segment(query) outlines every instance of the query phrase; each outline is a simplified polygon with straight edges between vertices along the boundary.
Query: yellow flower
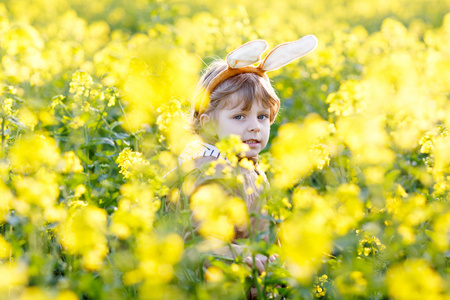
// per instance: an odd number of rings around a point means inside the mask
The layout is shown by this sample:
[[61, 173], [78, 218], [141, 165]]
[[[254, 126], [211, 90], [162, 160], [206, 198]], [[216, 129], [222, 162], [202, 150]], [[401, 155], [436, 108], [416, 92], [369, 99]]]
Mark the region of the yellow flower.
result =
[[26, 107], [21, 107], [18, 112], [19, 116], [19, 120], [23, 122], [23, 124], [24, 124], [33, 131], [35, 126], [38, 124], [38, 118], [36, 114], [33, 111]]
[[[18, 202], [17, 200], [14, 205], [20, 205], [21, 202], [31, 205], [35, 205], [42, 208], [52, 207], [56, 202], [59, 195], [59, 186], [57, 181], [58, 177], [55, 173], [46, 172], [42, 169], [33, 177], [17, 177], [13, 180], [13, 184], [16, 190]], [[27, 214], [27, 211], [22, 211], [17, 207], [19, 213]]]
[[239, 166], [241, 166], [243, 168], [247, 169], [251, 171], [255, 169], [255, 165], [254, 165], [253, 161], [250, 160], [246, 158], [242, 158], [239, 162]]
[[76, 186], [74, 196], [78, 198], [86, 192], [86, 189], [84, 185], [82, 184], [80, 184]]
[[312, 147], [313, 148], [309, 150], [312, 158], [314, 159], [316, 168], [320, 170], [329, 165], [330, 161], [330, 153], [326, 147], [327, 146], [325, 146], [321, 144], [317, 144]]
[[5, 185], [1, 179], [0, 180], [0, 224], [6, 222], [9, 213], [12, 206], [14, 202], [14, 197], [12, 193], [9, 188]]
[[119, 155], [116, 161], [119, 165], [120, 170], [119, 172], [124, 175], [124, 178], [130, 178], [137, 175], [137, 173], [145, 167], [151, 164], [144, 158], [142, 153], [133, 151], [126, 147]]
[[220, 185], [214, 183], [211, 184], [200, 186], [191, 197], [190, 208], [192, 210], [194, 219], [200, 223], [200, 234], [208, 239], [214, 238], [224, 241], [231, 241], [234, 237], [234, 226], [242, 227], [246, 225], [248, 219], [246, 205], [242, 200], [228, 195]]
[[337, 234], [342, 235], [346, 234], [349, 230], [353, 229], [364, 216], [364, 207], [362, 201], [359, 199], [360, 189], [357, 185], [353, 184], [344, 184], [339, 187], [334, 195], [328, 195], [328, 201], [334, 209], [335, 213], [333, 220], [334, 227]]
[[60, 158], [60, 152], [53, 138], [42, 135], [35, 134], [25, 136], [17, 140], [10, 150], [9, 155], [12, 170], [22, 173], [35, 172], [43, 166], [53, 167], [56, 166]]
[[[238, 156], [244, 156], [247, 151], [249, 151], [249, 146], [241, 141], [240, 136], [236, 135], [229, 135], [220, 141], [216, 143], [216, 147], [218, 148], [220, 152], [224, 154], [234, 168], [239, 160]], [[244, 162], [244, 167], [249, 167], [249, 162]]]
[[356, 162], [360, 164], [376, 164], [389, 163], [394, 160], [394, 153], [389, 148], [389, 137], [385, 130], [385, 120], [379, 116], [377, 117], [360, 115], [351, 117], [339, 119], [337, 123], [337, 130], [336, 134], [342, 138], [345, 143], [351, 150]]
[[64, 290], [60, 292], [57, 297], [56, 300], [77, 300], [79, 299], [77, 295], [72, 291], [68, 290]]
[[345, 272], [336, 278], [336, 286], [342, 295], [356, 295], [365, 296], [367, 293], [367, 280], [362, 272], [358, 271], [353, 271], [349, 273]]
[[205, 272], [205, 280], [209, 282], [219, 282], [223, 281], [225, 277], [222, 270], [220, 268], [213, 266], [210, 267], [209, 266]]
[[246, 190], [246, 194], [249, 195], [253, 194], [254, 193], [254, 189], [252, 187], [248, 187]]
[[70, 83], [70, 87], [69, 92], [79, 97], [85, 95], [93, 85], [94, 83], [92, 78], [87, 72], [83, 71], [76, 71], [72, 76], [72, 80]]
[[72, 129], [77, 129], [85, 125], [85, 121], [79, 116], [75, 116], [71, 121], [69, 125]]
[[98, 270], [102, 265], [104, 259], [108, 252], [107, 241], [105, 236], [106, 232], [106, 219], [107, 213], [102, 209], [91, 206], [73, 206], [70, 210], [68, 218], [60, 226], [58, 233], [59, 240], [64, 248], [72, 255], [82, 255], [82, 267], [87, 270]]
[[303, 125], [300, 125], [291, 123], [283, 124], [279, 129], [277, 138], [274, 139], [271, 151], [274, 157], [280, 165], [279, 171], [276, 172], [274, 180], [275, 185], [284, 188], [291, 186], [297, 181], [307, 174], [311, 169], [317, 165], [323, 166], [327, 163], [324, 155], [321, 163], [317, 158], [318, 156], [311, 149], [323, 138], [328, 134], [328, 123], [316, 115], [311, 114], [306, 119]]
[[28, 272], [27, 267], [25, 264], [13, 262], [7, 262], [0, 265], [0, 278], [3, 278], [0, 282], [0, 293], [4, 294], [13, 291], [18, 290], [28, 284]]
[[328, 110], [330, 113], [333, 112], [338, 116], [348, 116], [357, 113], [361, 112], [365, 107], [363, 91], [364, 89], [361, 83], [357, 81], [353, 80], [348, 80], [341, 83], [338, 92], [329, 94], [325, 102], [330, 104]]
[[363, 256], [375, 255], [384, 250], [386, 247], [376, 236], [370, 235], [370, 234], [366, 232], [361, 230], [357, 230], [357, 233], [360, 238], [357, 250], [358, 255], [360, 256], [365, 255]]
[[45, 300], [49, 299], [49, 295], [50, 296], [47, 290], [46, 289], [42, 289], [38, 287], [34, 286], [30, 287], [27, 287], [21, 294], [19, 300]]
[[65, 152], [62, 156], [62, 161], [61, 166], [63, 174], [64, 173], [68, 173], [72, 172], [75, 173], [79, 173], [83, 171], [83, 167], [80, 160], [73, 151], [67, 151], [69, 152]]
[[170, 281], [174, 277], [173, 266], [181, 259], [184, 248], [183, 241], [179, 235], [173, 233], [166, 236], [158, 236], [153, 233], [152, 234], [144, 233], [138, 235], [137, 246], [135, 250], [139, 261], [139, 265], [138, 267], [139, 273], [135, 274], [129, 274], [128, 280], [132, 281], [134, 275], [134, 281], [141, 279], [147, 279], [152, 281], [152, 284], [156, 285]]
[[159, 114], [156, 123], [160, 131], [163, 135], [163, 139], [167, 139], [169, 148], [174, 154], [178, 155], [182, 152], [186, 145], [195, 139], [195, 137], [190, 129], [189, 122], [181, 108], [181, 103], [176, 100], [172, 100], [158, 108], [158, 112]]
[[401, 263], [398, 263], [390, 267], [387, 273], [386, 282], [388, 289], [388, 295], [393, 298], [401, 300], [420, 299], [442, 299], [444, 290], [444, 282], [440, 275], [423, 259], [409, 259]]
[[18, 89], [13, 86], [0, 86], [0, 117], [3, 117], [14, 114], [14, 110], [13, 107], [16, 101], [14, 100], [18, 95]]
[[158, 199], [154, 199], [152, 189], [150, 185], [136, 182], [137, 183], [129, 183], [122, 185], [120, 190], [122, 197], [119, 202], [117, 211], [112, 216], [110, 231], [122, 239], [126, 239], [132, 234], [136, 235], [140, 232], [146, 232], [151, 230], [156, 211], [160, 208], [160, 202]]
[[12, 253], [12, 248], [10, 244], [6, 241], [2, 235], [0, 235], [0, 259], [5, 259], [11, 257]]
[[[280, 238], [282, 246], [282, 254], [292, 275], [301, 283], [309, 283], [313, 274], [315, 273], [316, 269], [322, 262], [323, 257], [330, 251], [332, 246], [331, 233], [331, 229], [328, 224], [329, 221], [323, 216], [321, 211], [315, 211], [304, 215], [293, 217], [282, 224], [280, 230]], [[300, 219], [302, 224], [300, 227], [297, 219]]]

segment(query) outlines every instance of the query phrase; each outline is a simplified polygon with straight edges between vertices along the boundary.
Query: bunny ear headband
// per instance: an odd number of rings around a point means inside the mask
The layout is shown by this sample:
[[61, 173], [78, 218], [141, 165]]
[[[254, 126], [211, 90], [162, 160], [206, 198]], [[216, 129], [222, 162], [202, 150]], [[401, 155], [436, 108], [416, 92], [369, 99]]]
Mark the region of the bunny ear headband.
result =
[[[207, 89], [211, 94], [219, 84], [230, 77], [243, 73], [255, 73], [262, 77], [267, 78], [266, 72], [275, 70], [284, 66], [292, 61], [309, 53], [316, 48], [318, 41], [314, 35], [308, 35], [298, 40], [281, 44], [271, 50], [261, 63], [261, 54], [268, 48], [268, 43], [263, 40], [256, 40], [248, 42], [229, 53], [226, 58], [228, 68], [221, 72], [215, 77], [211, 81], [208, 85]], [[258, 62], [260, 62], [257, 67], [252, 65]]]

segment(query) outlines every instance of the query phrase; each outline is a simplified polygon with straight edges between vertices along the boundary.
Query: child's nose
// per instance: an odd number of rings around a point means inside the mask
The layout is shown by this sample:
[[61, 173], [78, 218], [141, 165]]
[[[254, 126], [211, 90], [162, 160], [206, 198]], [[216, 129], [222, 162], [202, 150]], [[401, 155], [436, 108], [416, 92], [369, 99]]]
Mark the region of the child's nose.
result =
[[259, 132], [260, 130], [260, 125], [257, 119], [251, 119], [249, 123], [249, 125], [248, 129], [251, 133], [252, 131], [255, 132]]

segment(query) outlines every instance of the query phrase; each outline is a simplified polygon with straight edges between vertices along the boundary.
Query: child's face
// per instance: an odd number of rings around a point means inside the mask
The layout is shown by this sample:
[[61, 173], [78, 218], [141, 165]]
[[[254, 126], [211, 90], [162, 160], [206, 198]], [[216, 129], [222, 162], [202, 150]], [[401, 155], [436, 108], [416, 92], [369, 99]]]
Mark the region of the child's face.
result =
[[241, 140], [251, 148], [246, 154], [247, 157], [255, 157], [264, 149], [268, 142], [270, 131], [270, 109], [262, 107], [258, 101], [254, 101], [250, 110], [245, 111], [240, 107], [227, 109], [227, 108], [217, 111], [215, 115], [217, 132], [219, 139], [231, 134], [235, 134], [241, 136]]

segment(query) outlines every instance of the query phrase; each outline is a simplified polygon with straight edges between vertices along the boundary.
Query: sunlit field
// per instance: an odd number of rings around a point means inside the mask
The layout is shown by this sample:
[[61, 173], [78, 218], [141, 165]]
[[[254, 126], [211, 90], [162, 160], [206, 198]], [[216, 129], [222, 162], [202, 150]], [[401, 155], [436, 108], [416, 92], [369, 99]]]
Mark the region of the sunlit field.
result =
[[[96, 0], [0, 0], [0, 299], [245, 299], [253, 286], [261, 299], [450, 299], [450, 0], [380, 1], [358, 0], [291, 0], [269, 1], [235, 0], [208, 1]], [[295, 40], [312, 33], [320, 40], [316, 51], [268, 75], [281, 101], [281, 110], [272, 128], [268, 147], [262, 152], [259, 167], [265, 170], [271, 187], [264, 192], [268, 200], [259, 214], [271, 224], [271, 240], [265, 241], [255, 232], [239, 243], [260, 254], [280, 254], [262, 274], [247, 265], [239, 255], [235, 261], [206, 253], [220, 241], [228, 245], [234, 238], [233, 226], [249, 222], [242, 199], [232, 198], [216, 186], [208, 186], [194, 196], [191, 186], [175, 170], [178, 156], [195, 135], [188, 125], [188, 116], [202, 68], [249, 40], [266, 39], [271, 48], [283, 42]], [[232, 137], [217, 144], [234, 166], [248, 167], [245, 160], [237, 161], [241, 140]], [[193, 233], [191, 211], [202, 212], [196, 215], [201, 229]]]

